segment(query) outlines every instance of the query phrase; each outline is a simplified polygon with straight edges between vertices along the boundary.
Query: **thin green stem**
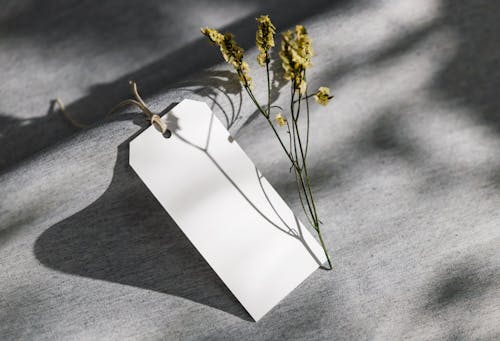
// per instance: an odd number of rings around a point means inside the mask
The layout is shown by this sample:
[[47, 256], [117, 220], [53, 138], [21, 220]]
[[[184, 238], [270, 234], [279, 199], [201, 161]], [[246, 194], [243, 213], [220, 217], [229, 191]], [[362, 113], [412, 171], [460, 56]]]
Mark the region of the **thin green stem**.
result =
[[[298, 115], [300, 114], [300, 105], [298, 108], [297, 114], [295, 114], [295, 107], [293, 101], [295, 94], [295, 88], [292, 83], [292, 90], [291, 97], [292, 95], [291, 108], [290, 106], [292, 120], [293, 124], [292, 125], [292, 129], [293, 143], [296, 163], [298, 167], [295, 167], [295, 173], [297, 177], [305, 197], [308, 208], [311, 215], [311, 219], [316, 223], [316, 217], [311, 207], [311, 205], [302, 175], [302, 167], [304, 166], [304, 162], [302, 162], [302, 166], [299, 166], [299, 160], [298, 162], [299, 156], [297, 146], [297, 141], [300, 142], [299, 137], [297, 123], [296, 125]], [[310, 224], [314, 226], [317, 224]], [[300, 188], [299, 190], [299, 196], [300, 194]], [[305, 212], [307, 216], [307, 211], [305, 211]], [[300, 99], [300, 92], [299, 97]]]
[[[307, 169], [306, 160], [305, 162], [306, 156], [302, 143], [299, 132], [298, 125], [298, 118], [300, 113], [301, 101], [301, 95], [299, 92], [298, 106], [296, 118], [297, 118], [294, 122], [297, 132], [297, 138], [301, 154], [302, 160], [303, 169], [306, 180], [307, 187], [309, 194], [314, 213], [314, 222], [318, 225], [316, 226], [319, 230], [318, 218], [313, 195], [308, 174]], [[306, 74], [304, 69], [303, 79], [306, 80]], [[308, 101], [306, 99], [306, 105], [308, 105]], [[307, 98], [307, 93], [306, 96]]]
[[289, 159], [292, 163], [292, 164], [296, 164], [295, 163], [291, 154], [287, 149], [284, 144], [280, 136], [269, 117], [262, 108], [258, 102], [255, 98], [250, 88], [245, 84], [244, 88], [245, 88], [248, 94], [258, 109], [261, 113], [266, 119], [271, 127], [281, 146], [283, 150]]
[[[305, 207], [304, 200], [302, 197], [301, 181], [299, 179], [299, 169], [292, 164], [290, 171], [292, 167], [294, 170], [294, 175], [296, 180], [297, 190], [302, 208], [305, 215], [308, 221], [311, 226], [314, 226], [312, 220], [309, 216]], [[289, 139], [290, 149], [291, 151], [292, 149], [292, 135], [290, 131], [290, 125], [287, 120], [286, 124], [287, 124]]]
[[[313, 220], [316, 224], [318, 219], [313, 196], [308, 177], [307, 172], [307, 166], [305, 162], [305, 157], [304, 148], [303, 148], [298, 125], [298, 120], [300, 113], [300, 103], [301, 95], [299, 92], [299, 99], [297, 107], [297, 113], [293, 120], [293, 124], [295, 128], [296, 133], [296, 137], [299, 147], [300, 153], [302, 160], [302, 169], [306, 178], [307, 190], [312, 205], [314, 213]], [[307, 199], [307, 194], [306, 197]]]
[[[332, 270], [332, 263], [322, 236], [316, 207], [307, 170], [306, 159], [307, 150], [309, 142], [309, 107], [307, 99], [313, 95], [306, 95], [307, 120], [306, 141], [306, 146], [305, 151], [302, 144], [298, 124], [298, 119], [300, 115], [300, 103], [303, 98], [299, 91], [299, 98], [295, 102], [295, 96], [296, 88], [292, 81], [290, 109], [292, 121], [292, 130], [290, 133], [290, 126], [287, 121], [290, 149], [288, 150], [270, 118], [271, 98], [271, 94], [269, 68], [268, 62], [266, 62], [266, 70], [268, 85], [268, 96], [267, 111], [263, 109], [255, 97], [245, 79], [244, 87], [249, 96], [256, 106], [258, 110], [266, 119], [271, 127], [283, 150], [289, 159], [294, 170], [299, 196], [302, 208], [309, 223], [313, 226], [317, 233], [322, 247], [328, 262], [329, 269]], [[298, 103], [297, 107], [297, 111], [295, 114], [295, 103]], [[299, 164], [299, 155], [302, 162]]]
[[304, 162], [306, 162], [307, 155], [308, 151], [309, 140], [310, 126], [310, 117], [309, 104], [309, 100], [307, 96], [307, 89], [306, 91], [306, 136], [305, 151]]
[[[295, 125], [292, 125], [292, 130], [293, 144], [295, 156], [296, 163], [300, 171], [300, 165], [299, 165], [297, 148], [296, 144], [296, 140]], [[294, 106], [292, 103], [290, 108], [292, 121], [293, 122], [295, 121], [294, 112]], [[292, 95], [292, 102], [295, 94], [293, 90]]]
[[[314, 223], [314, 227], [317, 232], [321, 242], [321, 244], [331, 270], [332, 268], [331, 261], [325, 244], [322, 237], [319, 222], [317, 211], [307, 169], [307, 165], [305, 159], [305, 154], [301, 139], [299, 130], [298, 125], [298, 119], [300, 115], [300, 110], [301, 96], [299, 91], [299, 95], [297, 109], [297, 115], [292, 115], [293, 119], [294, 130], [296, 133], [296, 139], [298, 143], [301, 155], [302, 161], [302, 169], [304, 173], [306, 181], [306, 185], [304, 185], [301, 172], [300, 177], [302, 183], [302, 187], [307, 201], [309, 210], [312, 211], [312, 219]], [[293, 95], [291, 108], [295, 108], [294, 107]]]
[[268, 96], [267, 111], [268, 115], [270, 115], [271, 101], [271, 85], [270, 80], [269, 63], [270, 59], [267, 50], [266, 53], [266, 66], [267, 82]]
[[329, 270], [332, 270], [333, 268], [331, 260], [322, 236], [321, 230], [319, 228], [316, 230], [322, 247], [324, 251], [329, 266]]
[[304, 214], [306, 217], [308, 221], [311, 226], [314, 226], [314, 224], [311, 217], [310, 218], [305, 207], [303, 198], [302, 197], [303, 186], [301, 190], [301, 183], [299, 179], [299, 173], [295, 167], [294, 170], [294, 171], [299, 198]]
[[[300, 99], [302, 100], [307, 100], [315, 95], [315, 93], [311, 94], [305, 96]], [[298, 99], [293, 102], [296, 103], [300, 100]]]

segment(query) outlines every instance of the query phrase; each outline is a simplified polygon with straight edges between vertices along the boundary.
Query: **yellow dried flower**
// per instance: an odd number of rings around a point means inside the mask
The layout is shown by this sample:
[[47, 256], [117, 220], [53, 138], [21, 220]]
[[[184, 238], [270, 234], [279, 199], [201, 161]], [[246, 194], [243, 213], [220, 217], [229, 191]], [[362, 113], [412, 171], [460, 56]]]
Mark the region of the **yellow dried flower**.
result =
[[330, 102], [328, 101], [334, 97], [330, 95], [330, 89], [327, 87], [320, 87], [314, 96], [315, 101], [322, 105], [326, 105]]
[[275, 120], [279, 126], [285, 126], [287, 123], [287, 121], [285, 117], [283, 117], [281, 113], [280, 113], [276, 115]]
[[304, 78], [305, 69], [311, 66], [311, 60], [313, 53], [311, 41], [304, 26], [300, 25], [297, 25], [294, 32], [290, 31], [284, 32], [282, 36], [281, 50], [279, 54], [282, 62], [282, 66], [284, 70], [284, 78], [287, 80], [291, 80], [296, 91], [297, 89], [301, 94], [305, 94], [307, 86], [307, 84]]
[[217, 31], [218, 30], [207, 28], [202, 28], [201, 31], [204, 35], [208, 37], [210, 41], [220, 46], [222, 42], [224, 39], [224, 35]]
[[248, 73], [249, 69], [247, 63], [243, 61], [243, 54], [244, 50], [239, 46], [237, 44], [232, 33], [226, 32], [224, 35], [214, 29], [206, 28], [202, 28], [201, 31], [204, 35], [208, 37], [210, 41], [219, 46], [222, 55], [225, 61], [233, 65], [237, 72], [241, 82], [246, 86], [252, 87], [251, 78]]
[[304, 26], [298, 24], [295, 29], [296, 40], [297, 46], [297, 52], [298, 56], [296, 57], [300, 62], [304, 68], [306, 68], [312, 65], [311, 60], [313, 54], [312, 43], [310, 39]]
[[284, 71], [284, 78], [287, 80], [291, 80], [293, 77], [293, 69], [292, 46], [292, 41], [293, 37], [291, 31], [285, 31], [282, 35], [281, 49], [279, 53], [280, 58], [282, 62], [282, 67]]
[[272, 23], [268, 15], [262, 15], [256, 19], [258, 23], [258, 27], [256, 33], [256, 44], [260, 52], [256, 59], [261, 67], [262, 66], [269, 62], [269, 50], [275, 46], [274, 37], [276, 28]]

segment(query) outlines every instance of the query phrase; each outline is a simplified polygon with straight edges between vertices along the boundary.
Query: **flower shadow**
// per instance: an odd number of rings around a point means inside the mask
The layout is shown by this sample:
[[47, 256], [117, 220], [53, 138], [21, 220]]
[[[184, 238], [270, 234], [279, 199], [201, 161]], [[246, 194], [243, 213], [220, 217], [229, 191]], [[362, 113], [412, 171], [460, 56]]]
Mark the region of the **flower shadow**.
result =
[[297, 240], [307, 251], [318, 265], [323, 268], [322, 263], [318, 258], [309, 245], [304, 236], [303, 228], [295, 215], [292, 223], [287, 221], [277, 209], [270, 198], [271, 194], [266, 189], [266, 180], [260, 171], [255, 166], [255, 177], [254, 184], [257, 184], [267, 205], [272, 213], [265, 213], [263, 209], [259, 208], [258, 203], [239, 186], [226, 169], [218, 162], [216, 157], [210, 151], [210, 147], [213, 134], [212, 133], [215, 116], [212, 110], [206, 134], [206, 139], [203, 145], [199, 145], [194, 142], [190, 141], [182, 136], [178, 123], [180, 119], [172, 112], [167, 113], [166, 120], [171, 131], [178, 139], [199, 151], [211, 161], [225, 178], [237, 191], [246, 202], [266, 221], [272, 226], [292, 238]]

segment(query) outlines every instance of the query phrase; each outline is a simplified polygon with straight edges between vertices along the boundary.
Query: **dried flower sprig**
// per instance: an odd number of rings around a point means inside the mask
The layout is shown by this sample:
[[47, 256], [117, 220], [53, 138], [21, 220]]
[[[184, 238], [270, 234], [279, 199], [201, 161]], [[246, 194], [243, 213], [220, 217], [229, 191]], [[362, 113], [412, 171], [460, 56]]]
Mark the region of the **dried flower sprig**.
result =
[[312, 65], [311, 61], [313, 54], [312, 45], [310, 39], [304, 26], [300, 25], [297, 25], [294, 32], [290, 31], [284, 32], [282, 36], [281, 50], [279, 54], [282, 61], [282, 66], [284, 70], [284, 78], [287, 80], [291, 80], [295, 90], [298, 90], [303, 95], [307, 87], [307, 84], [305, 78], [305, 70]]
[[272, 23], [268, 15], [263, 15], [257, 18], [258, 26], [256, 34], [256, 45], [260, 52], [257, 58], [257, 60], [260, 66], [263, 66], [270, 61], [270, 57], [269, 52], [275, 45], [274, 38], [276, 28]]
[[248, 73], [249, 69], [248, 65], [243, 59], [243, 54], [244, 50], [238, 46], [234, 39], [233, 34], [228, 32], [223, 34], [214, 29], [204, 28], [200, 30], [204, 35], [208, 37], [211, 42], [219, 46], [220, 50], [225, 61], [233, 65], [233, 66], [237, 72], [241, 82], [246, 87], [252, 88], [252, 82], [251, 78]]
[[[270, 71], [271, 51], [275, 44], [274, 38], [276, 29], [268, 15], [263, 15], [257, 18], [256, 45], [259, 51], [257, 58], [258, 64], [266, 67], [268, 97], [267, 106], [261, 105], [254, 95], [248, 65], [243, 59], [243, 49], [237, 45], [232, 34], [228, 33], [223, 34], [214, 29], [206, 28], [201, 29], [202, 33], [213, 43], [218, 46], [225, 61], [233, 65], [244, 88], [258, 110], [268, 122], [291, 164], [290, 169], [294, 171], [300, 201], [306, 217], [317, 233], [328, 262], [329, 269], [332, 269], [332, 264], [322, 236], [320, 225], [322, 224], [318, 216], [307, 165], [307, 156], [309, 141], [310, 120], [309, 113], [309, 100], [312, 96], [320, 105], [327, 105], [333, 97], [330, 93], [330, 89], [322, 86], [314, 93], [308, 95], [308, 84], [306, 80], [306, 70], [312, 66], [311, 58], [314, 54], [311, 40], [305, 27], [297, 24], [294, 31], [283, 32], [279, 55], [284, 73], [284, 79], [290, 81], [291, 89], [290, 112], [288, 116], [281, 112], [274, 117], [274, 123], [271, 117], [271, 92]], [[305, 140], [302, 136], [298, 123], [301, 116], [301, 104], [305, 100], [306, 122]], [[287, 127], [288, 143], [284, 142], [278, 130], [282, 127]]]

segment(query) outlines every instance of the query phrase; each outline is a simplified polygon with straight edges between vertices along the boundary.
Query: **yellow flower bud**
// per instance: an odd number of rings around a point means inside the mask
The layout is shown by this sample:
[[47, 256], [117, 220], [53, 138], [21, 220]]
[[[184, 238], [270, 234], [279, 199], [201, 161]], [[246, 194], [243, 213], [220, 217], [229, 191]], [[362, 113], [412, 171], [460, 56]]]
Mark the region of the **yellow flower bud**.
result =
[[330, 99], [334, 97], [330, 95], [330, 89], [327, 87], [320, 87], [314, 96], [315, 101], [322, 105], [326, 105], [328, 104]]
[[287, 122], [286, 118], [283, 117], [281, 113], [280, 113], [276, 115], [275, 120], [279, 126], [284, 126], [288, 123]]

